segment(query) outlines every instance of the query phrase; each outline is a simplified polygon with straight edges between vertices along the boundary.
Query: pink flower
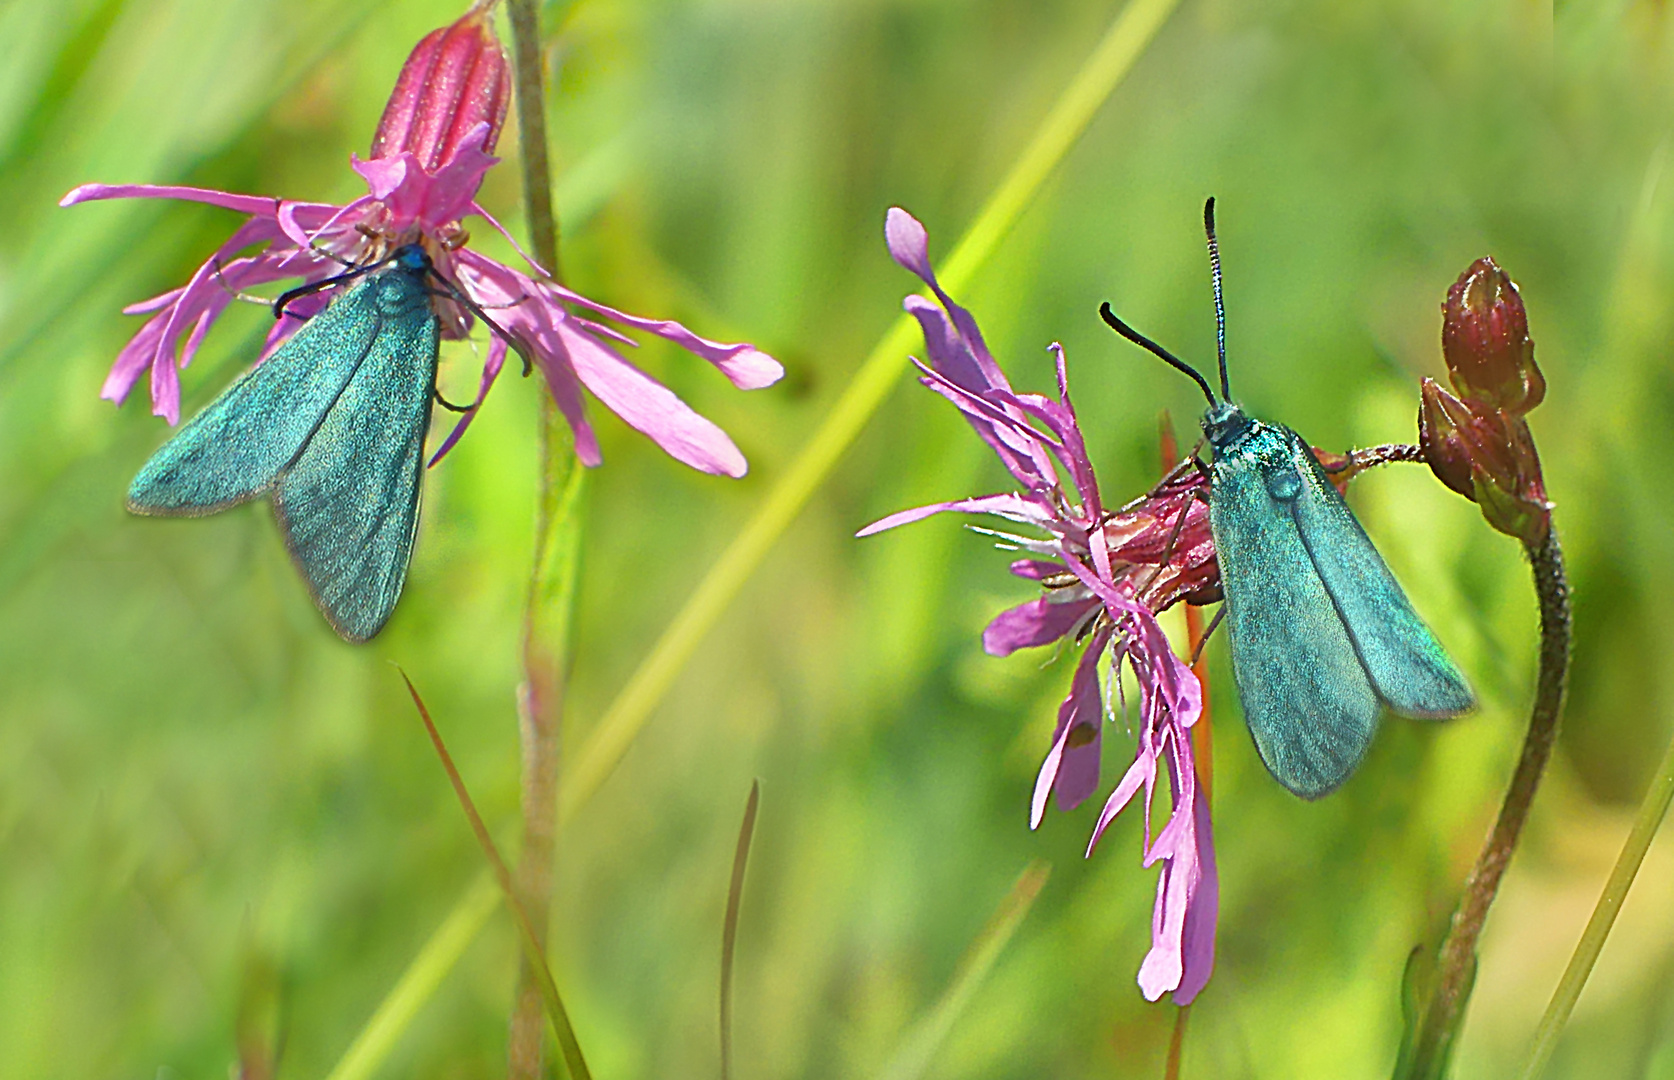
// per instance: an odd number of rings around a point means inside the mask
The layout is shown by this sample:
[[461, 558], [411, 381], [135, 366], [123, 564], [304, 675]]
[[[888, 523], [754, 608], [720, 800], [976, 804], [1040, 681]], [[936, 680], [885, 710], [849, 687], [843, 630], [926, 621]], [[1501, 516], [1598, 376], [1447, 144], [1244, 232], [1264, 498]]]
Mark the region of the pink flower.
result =
[[[1218, 885], [1207, 797], [1198, 783], [1189, 730], [1202, 713], [1201, 688], [1188, 666], [1171, 650], [1154, 614], [1183, 598], [1206, 601], [1218, 596], [1219, 574], [1208, 524], [1205, 479], [1190, 463], [1182, 463], [1151, 492], [1114, 512], [1105, 510], [1068, 391], [1064, 353], [1055, 343], [1058, 398], [1014, 392], [991, 355], [971, 315], [942, 290], [930, 265], [925, 227], [901, 208], [890, 209], [885, 233], [892, 258], [928, 284], [941, 306], [915, 294], [903, 303], [923, 328], [931, 366], [919, 365], [923, 384], [952, 402], [1012, 473], [1021, 490], [933, 504], [893, 514], [861, 530], [862, 537], [946, 511], [986, 513], [1038, 530], [1042, 537], [995, 533], [1010, 545], [1031, 555], [1011, 564], [1013, 574], [1043, 583], [1043, 595], [999, 614], [983, 632], [984, 650], [997, 656], [1062, 640], [1087, 641], [1036, 782], [1030, 809], [1030, 828], [1038, 827], [1053, 792], [1062, 808], [1073, 808], [1098, 789], [1105, 703], [1097, 668], [1108, 652], [1112, 687], [1125, 661], [1134, 671], [1140, 692], [1136, 757], [1107, 801], [1092, 835], [1088, 855], [1112, 819], [1144, 788], [1145, 837], [1141, 865], [1163, 864], [1153, 916], [1152, 947], [1139, 970], [1139, 986], [1150, 1001], [1170, 991], [1176, 1004], [1187, 1004], [1203, 988], [1213, 968]], [[1172, 807], [1169, 823], [1153, 838], [1149, 814], [1159, 776], [1166, 772]]]
[[[470, 249], [461, 218], [477, 215], [518, 247], [503, 227], [474, 200], [484, 176], [497, 161], [491, 154], [509, 101], [509, 79], [503, 52], [481, 4], [457, 22], [426, 37], [407, 60], [379, 126], [370, 160], [350, 159], [369, 191], [343, 206], [174, 186], [84, 184], [65, 195], [62, 205], [117, 198], [169, 198], [208, 203], [249, 217], [182, 287], [124, 309], [151, 316], [118, 355], [100, 395], [120, 404], [147, 373], [153, 412], [173, 424], [179, 421], [179, 371], [190, 363], [206, 332], [237, 295], [254, 286], [295, 278], [309, 284], [381, 258], [403, 244], [420, 243], [439, 272], [483, 308], [541, 371], [574, 433], [578, 457], [589, 466], [601, 463], [598, 443], [584, 411], [581, 387], [680, 461], [707, 472], [741, 477], [748, 467], [728, 435], [626, 359], [618, 347], [637, 344], [604, 321], [662, 336], [713, 364], [741, 390], [769, 386], [784, 374], [780, 363], [751, 345], [710, 342], [675, 322], [639, 317], [602, 305], [561, 286], [519, 249], [528, 269], [520, 271]], [[489, 343], [476, 397], [430, 460], [439, 460], [468, 428], [505, 363], [508, 342], [496, 334]], [[290, 302], [269, 333], [262, 360], [330, 299], [325, 292]], [[472, 328], [472, 314], [450, 299], [435, 301], [445, 337], [463, 339]]]

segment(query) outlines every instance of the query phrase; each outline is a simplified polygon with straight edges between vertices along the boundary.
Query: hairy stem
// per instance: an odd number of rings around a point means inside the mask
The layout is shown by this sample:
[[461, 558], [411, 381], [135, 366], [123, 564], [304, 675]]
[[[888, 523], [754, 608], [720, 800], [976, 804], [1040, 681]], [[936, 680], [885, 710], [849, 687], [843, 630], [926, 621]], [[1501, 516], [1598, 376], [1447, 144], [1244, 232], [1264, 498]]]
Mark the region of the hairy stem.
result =
[[1413, 1037], [1410, 1064], [1403, 1075], [1421, 1080], [1436, 1080], [1444, 1075], [1475, 976], [1477, 942], [1522, 830], [1556, 738], [1565, 692], [1571, 633], [1569, 593], [1561, 551], [1555, 531], [1549, 529], [1543, 542], [1524, 545], [1532, 567], [1540, 609], [1541, 637], [1537, 691], [1521, 754], [1495, 824], [1471, 872], [1438, 957], [1437, 970]]
[[[579, 524], [577, 513], [582, 478], [553, 401], [542, 393], [539, 425], [540, 469], [535, 542], [523, 631], [524, 680], [519, 692], [523, 841], [515, 883], [519, 899], [530, 919], [536, 943], [545, 955], [553, 890], [559, 760], [570, 608], [574, 591]], [[542, 44], [536, 0], [508, 0], [507, 9], [511, 26], [524, 198], [532, 252], [556, 281], [559, 275], [558, 233], [547, 148]], [[539, 971], [527, 956], [521, 957], [508, 1041], [508, 1073], [512, 1080], [535, 1080], [543, 1074], [546, 1029]]]

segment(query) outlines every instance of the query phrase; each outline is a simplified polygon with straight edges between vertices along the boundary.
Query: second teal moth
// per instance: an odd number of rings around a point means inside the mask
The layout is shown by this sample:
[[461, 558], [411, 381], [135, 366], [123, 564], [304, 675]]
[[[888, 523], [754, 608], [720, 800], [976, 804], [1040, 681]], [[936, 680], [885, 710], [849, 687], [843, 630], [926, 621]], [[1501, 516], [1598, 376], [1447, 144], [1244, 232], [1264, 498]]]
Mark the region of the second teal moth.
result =
[[1416, 719], [1446, 719], [1471, 710], [1475, 700], [1461, 673], [1421, 618], [1304, 440], [1288, 427], [1252, 419], [1232, 402], [1228, 383], [1220, 267], [1212, 197], [1203, 211], [1212, 267], [1221, 394], [1218, 399], [1203, 375], [1127, 325], [1104, 303], [1100, 314], [1114, 330], [1193, 378], [1210, 403], [1201, 424], [1210, 447], [1210, 524], [1219, 562], [1234, 674], [1245, 719], [1263, 762], [1282, 785], [1303, 798], [1316, 799], [1338, 788], [1360, 764], [1373, 740], [1383, 706]]
[[435, 397], [440, 325], [431, 298], [444, 294], [463, 304], [495, 332], [505, 335], [468, 297], [441, 276], [419, 244], [406, 244], [377, 261], [284, 294], [274, 304], [276, 316], [296, 297], [330, 288], [338, 292], [265, 362], [243, 374], [144, 463], [129, 489], [126, 506], [137, 515], [203, 516], [268, 494], [287, 547], [327, 622], [346, 640], [363, 643], [383, 629], [401, 594], [416, 535], [423, 464], [422, 449]]

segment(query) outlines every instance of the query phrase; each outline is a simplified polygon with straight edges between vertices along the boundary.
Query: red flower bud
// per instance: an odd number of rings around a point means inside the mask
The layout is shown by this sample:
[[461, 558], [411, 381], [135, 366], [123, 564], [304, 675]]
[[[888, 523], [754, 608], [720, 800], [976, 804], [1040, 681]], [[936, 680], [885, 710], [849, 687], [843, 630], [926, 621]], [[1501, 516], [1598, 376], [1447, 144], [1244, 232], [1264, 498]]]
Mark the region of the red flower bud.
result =
[[378, 126], [371, 148], [371, 159], [391, 157], [404, 151], [412, 152], [425, 169], [433, 173], [451, 158], [462, 140], [476, 125], [487, 122], [491, 129], [483, 151], [491, 153], [506, 116], [511, 93], [508, 59], [493, 29], [489, 13], [492, 3], [481, 0], [452, 25], [431, 32], [415, 47], [402, 68]]
[[1444, 303], [1443, 350], [1452, 385], [1461, 398], [1475, 406], [1486, 406], [1516, 415], [1525, 414], [1542, 400], [1546, 384], [1536, 364], [1525, 309], [1515, 283], [1488, 257], [1477, 260], [1452, 286]]
[[1450, 489], [1474, 501], [1469, 448], [1460, 431], [1471, 423], [1471, 413], [1466, 405], [1443, 389], [1432, 378], [1422, 379], [1419, 424], [1421, 449], [1434, 474]]

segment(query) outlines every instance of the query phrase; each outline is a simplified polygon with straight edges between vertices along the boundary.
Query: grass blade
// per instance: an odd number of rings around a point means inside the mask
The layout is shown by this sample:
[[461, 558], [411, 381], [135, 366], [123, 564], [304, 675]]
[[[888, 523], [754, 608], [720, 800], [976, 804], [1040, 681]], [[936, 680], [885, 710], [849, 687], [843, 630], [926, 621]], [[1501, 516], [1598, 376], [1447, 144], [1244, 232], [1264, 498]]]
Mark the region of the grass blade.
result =
[[752, 784], [737, 842], [731, 877], [723, 931], [719, 1012], [720, 1036], [720, 1080], [729, 1080], [731, 1057], [731, 993], [737, 928], [745, 875], [759, 804], [759, 779]]
[[329, 1074], [326, 1080], [368, 1080], [385, 1060], [398, 1039], [482, 929], [496, 905], [499, 892], [490, 873], [480, 874], [412, 962]]
[[1571, 959], [1537, 1029], [1528, 1066], [1523, 1073], [1524, 1080], [1534, 1080], [1542, 1074], [1555, 1049], [1557, 1041], [1581, 993], [1651, 843], [1674, 799], [1674, 740], [1671, 740], [1611, 873]]
[[880, 1080], [916, 1080], [923, 1075], [934, 1055], [1028, 913], [1050, 874], [1050, 865], [1037, 860], [1026, 867], [995, 913], [966, 950], [947, 989], [928, 1014], [917, 1024], [880, 1074]]
[[589, 1071], [552, 975], [529, 918], [514, 890], [511, 874], [486, 828], [420, 695], [403, 670], [401, 674], [479, 844], [482, 848], [513, 915], [527, 957], [536, 970], [557, 1040], [573, 1080], [592, 1080]]

